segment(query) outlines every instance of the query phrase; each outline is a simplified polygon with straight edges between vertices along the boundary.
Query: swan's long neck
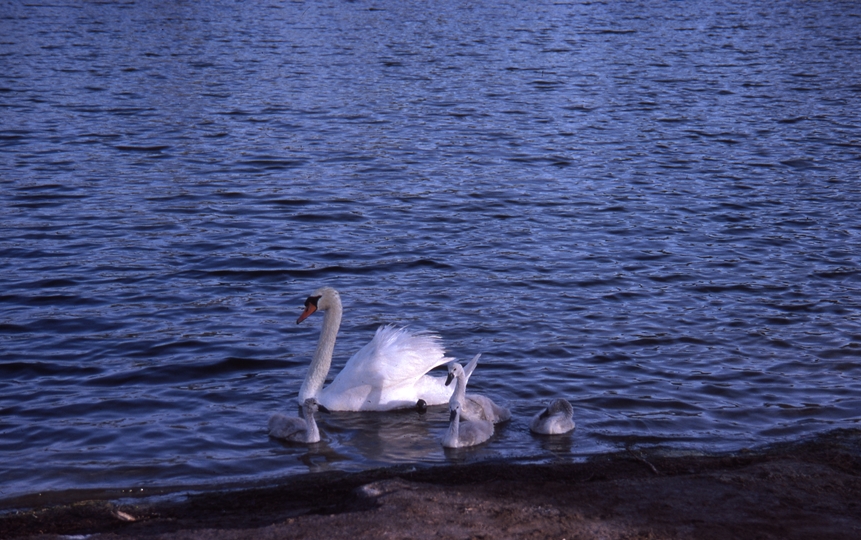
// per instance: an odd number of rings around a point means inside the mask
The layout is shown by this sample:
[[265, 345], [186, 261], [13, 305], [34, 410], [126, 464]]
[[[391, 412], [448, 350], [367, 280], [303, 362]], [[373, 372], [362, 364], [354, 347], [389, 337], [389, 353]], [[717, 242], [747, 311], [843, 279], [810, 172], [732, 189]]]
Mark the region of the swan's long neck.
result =
[[316, 350], [305, 379], [299, 393], [299, 402], [303, 403], [307, 398], [317, 397], [323, 388], [332, 360], [335, 343], [342, 317], [342, 306], [338, 300], [333, 305], [327, 308], [324, 314], [322, 329]]

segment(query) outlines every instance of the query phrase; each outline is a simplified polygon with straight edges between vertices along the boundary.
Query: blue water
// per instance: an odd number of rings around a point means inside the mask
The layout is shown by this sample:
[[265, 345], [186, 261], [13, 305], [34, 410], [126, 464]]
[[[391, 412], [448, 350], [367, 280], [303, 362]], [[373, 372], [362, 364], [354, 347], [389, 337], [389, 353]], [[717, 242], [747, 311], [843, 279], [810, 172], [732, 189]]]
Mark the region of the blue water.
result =
[[[631, 445], [661, 445], [686, 451], [727, 450], [795, 438], [861, 424], [861, 6], [854, 2], [504, 2], [382, 0], [291, 2], [139, 2], [0, 3], [0, 498], [82, 489], [130, 491], [266, 482], [302, 472], [483, 459], [574, 459]], [[346, 308], [332, 373], [384, 323], [439, 332], [449, 354], [463, 360], [484, 353], [469, 388], [512, 408], [513, 420], [480, 448], [453, 453], [440, 447], [447, 411], [323, 415], [324, 443], [313, 447], [278, 443], [265, 433], [269, 414], [290, 410], [316, 344], [321, 317], [294, 324], [306, 296], [324, 283], [340, 289]], [[545, 401], [566, 396], [575, 407], [576, 432], [561, 438], [532, 437], [526, 423]]]

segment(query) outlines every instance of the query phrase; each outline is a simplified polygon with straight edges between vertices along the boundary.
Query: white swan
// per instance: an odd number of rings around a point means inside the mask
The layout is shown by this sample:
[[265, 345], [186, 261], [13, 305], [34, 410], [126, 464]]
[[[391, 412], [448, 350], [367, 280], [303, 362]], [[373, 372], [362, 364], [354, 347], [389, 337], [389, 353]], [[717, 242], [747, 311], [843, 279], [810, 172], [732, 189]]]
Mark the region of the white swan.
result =
[[488, 440], [494, 434], [494, 427], [493, 423], [486, 420], [469, 420], [462, 422], [460, 421], [461, 411], [461, 403], [453, 400], [450, 405], [450, 424], [448, 429], [442, 439], [442, 445], [447, 448], [458, 448], [472, 446], [480, 444]]
[[560, 398], [555, 400], [548, 406], [534, 416], [530, 425], [530, 430], [536, 433], [543, 434], [563, 434], [575, 429], [575, 423], [573, 420], [573, 409], [570, 403], [564, 399]]
[[334, 347], [342, 316], [342, 306], [339, 293], [331, 287], [324, 287], [314, 292], [305, 302], [305, 309], [297, 321], [297, 325], [316, 311], [324, 311], [323, 325], [317, 348], [299, 394], [299, 402], [314, 396], [326, 408], [333, 411], [378, 411], [416, 407], [422, 399], [426, 405], [439, 405], [448, 402], [452, 389], [445, 387], [445, 378], [426, 375], [428, 371], [449, 361], [444, 355], [439, 336], [428, 333], [411, 333], [405, 329], [388, 326], [380, 327], [372, 340], [349, 359], [341, 371], [327, 387], [323, 388], [331, 364]]
[[450, 404], [454, 401], [458, 401], [461, 405], [461, 415], [466, 420], [484, 420], [497, 423], [509, 420], [511, 416], [509, 409], [495, 404], [491, 399], [479, 394], [466, 394], [466, 388], [469, 377], [477, 364], [481, 354], [477, 354], [469, 363], [466, 370], [457, 362], [450, 363], [446, 385], [450, 384], [452, 380], [456, 381], [454, 391], [450, 400]]
[[308, 443], [315, 443], [320, 441], [320, 433], [314, 417], [315, 413], [319, 410], [327, 412], [326, 408], [320, 406], [314, 398], [310, 398], [304, 401], [302, 408], [304, 418], [293, 417], [289, 417], [279, 413], [274, 414], [270, 419], [268, 424], [269, 434], [273, 437], [297, 442]]

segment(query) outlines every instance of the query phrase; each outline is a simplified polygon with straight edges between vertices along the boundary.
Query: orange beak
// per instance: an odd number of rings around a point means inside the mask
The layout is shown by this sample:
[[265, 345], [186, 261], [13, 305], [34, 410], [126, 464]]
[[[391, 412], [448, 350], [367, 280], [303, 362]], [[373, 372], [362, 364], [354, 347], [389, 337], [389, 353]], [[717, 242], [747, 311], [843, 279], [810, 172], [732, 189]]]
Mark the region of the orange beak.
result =
[[295, 323], [298, 324], [314, 313], [317, 309], [316, 305], [310, 302], [308, 302], [305, 307], [304, 311], [299, 317]]

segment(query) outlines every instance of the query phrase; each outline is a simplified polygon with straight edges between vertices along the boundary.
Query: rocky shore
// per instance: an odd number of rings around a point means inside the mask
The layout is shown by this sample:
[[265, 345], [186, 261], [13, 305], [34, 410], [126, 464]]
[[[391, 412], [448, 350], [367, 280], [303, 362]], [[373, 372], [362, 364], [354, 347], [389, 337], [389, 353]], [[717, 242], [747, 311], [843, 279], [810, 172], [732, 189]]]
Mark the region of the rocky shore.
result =
[[596, 457], [584, 463], [517, 464], [494, 462], [428, 467], [397, 467], [354, 473], [324, 473], [299, 476], [274, 487], [209, 492], [158, 503], [121, 504], [108, 500], [79, 500], [72, 503], [16, 509], [0, 516], [0, 538], [87, 538], [93, 540], [129, 538], [166, 539], [408, 539], [537, 538], [596, 539], [861, 539], [861, 430], [836, 430], [812, 439], [725, 455], [677, 455], [657, 449], [628, 451]]

